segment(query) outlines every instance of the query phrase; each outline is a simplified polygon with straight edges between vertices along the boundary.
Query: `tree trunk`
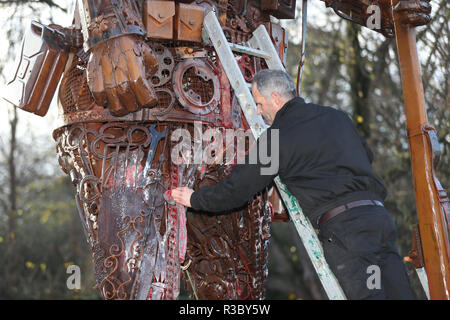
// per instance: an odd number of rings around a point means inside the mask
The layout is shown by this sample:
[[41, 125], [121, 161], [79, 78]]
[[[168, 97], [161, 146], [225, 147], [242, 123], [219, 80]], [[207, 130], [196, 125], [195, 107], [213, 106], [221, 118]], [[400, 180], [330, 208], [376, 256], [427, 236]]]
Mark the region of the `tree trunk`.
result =
[[367, 104], [368, 103], [369, 91], [371, 80], [369, 72], [366, 67], [367, 64], [362, 56], [362, 52], [358, 37], [360, 27], [354, 24], [349, 24], [347, 28], [348, 41], [350, 42], [351, 53], [350, 55], [351, 59], [349, 62], [349, 69], [351, 92], [350, 91], [353, 109], [353, 119], [360, 133], [366, 138], [370, 138], [370, 109]]
[[10, 121], [10, 141], [8, 159], [9, 190], [9, 193], [8, 197], [9, 201], [8, 220], [8, 228], [9, 250], [11, 253], [12, 247], [14, 244], [15, 232], [15, 228], [17, 209], [17, 182], [15, 160], [15, 156], [17, 147], [17, 143], [16, 139], [18, 119], [17, 113], [17, 109], [15, 106], [13, 109], [13, 115]]

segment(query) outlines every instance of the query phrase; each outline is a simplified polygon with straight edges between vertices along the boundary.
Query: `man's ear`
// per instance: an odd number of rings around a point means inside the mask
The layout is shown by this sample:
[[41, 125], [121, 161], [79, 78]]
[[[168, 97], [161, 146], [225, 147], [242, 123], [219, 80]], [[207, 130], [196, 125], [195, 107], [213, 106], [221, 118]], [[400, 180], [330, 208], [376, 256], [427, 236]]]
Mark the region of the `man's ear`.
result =
[[281, 95], [277, 92], [272, 92], [272, 100], [276, 103], [274, 104], [278, 107], [280, 105], [281, 101]]

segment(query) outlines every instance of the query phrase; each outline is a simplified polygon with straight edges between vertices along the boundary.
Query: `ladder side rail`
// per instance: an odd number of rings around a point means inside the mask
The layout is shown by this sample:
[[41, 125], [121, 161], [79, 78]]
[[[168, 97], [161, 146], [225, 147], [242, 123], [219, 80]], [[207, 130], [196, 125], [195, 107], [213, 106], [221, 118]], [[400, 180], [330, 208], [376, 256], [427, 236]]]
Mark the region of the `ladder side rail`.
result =
[[286, 71], [277, 52], [276, 51], [274, 46], [265, 26], [261, 25], [253, 31], [254, 36], [249, 40], [249, 43], [253, 48], [261, 50], [267, 53], [271, 57], [265, 60], [269, 69], [281, 70]]

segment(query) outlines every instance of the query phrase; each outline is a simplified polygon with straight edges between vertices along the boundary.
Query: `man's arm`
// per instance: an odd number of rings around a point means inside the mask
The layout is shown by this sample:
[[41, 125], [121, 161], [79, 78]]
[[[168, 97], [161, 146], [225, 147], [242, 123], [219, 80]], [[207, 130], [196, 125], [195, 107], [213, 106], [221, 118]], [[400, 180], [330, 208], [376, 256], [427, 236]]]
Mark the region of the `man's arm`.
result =
[[203, 211], [216, 212], [226, 211], [240, 207], [250, 200], [252, 196], [261, 191], [270, 184], [275, 175], [261, 175], [260, 168], [262, 167], [258, 164], [249, 164], [247, 165], [237, 165], [233, 167], [231, 176], [221, 181], [213, 186], [205, 186], [199, 189], [192, 194], [190, 200], [192, 208]]
[[[200, 211], [217, 212], [222, 212], [241, 207], [255, 195], [269, 185], [278, 173], [278, 166], [275, 170], [268, 172], [263, 170], [269, 166], [261, 163], [261, 158], [258, 154], [256, 164], [248, 164], [248, 157], [245, 164], [235, 165], [229, 178], [225, 178], [215, 185], [202, 187], [195, 192], [189, 188], [183, 187], [172, 190], [172, 196], [175, 202], [188, 206]], [[257, 151], [261, 150], [261, 142], [266, 143], [263, 138], [257, 141]], [[270, 139], [267, 139], [267, 150], [272, 150], [270, 147]], [[279, 157], [278, 154], [271, 154], [271, 161], [274, 161], [274, 157]]]

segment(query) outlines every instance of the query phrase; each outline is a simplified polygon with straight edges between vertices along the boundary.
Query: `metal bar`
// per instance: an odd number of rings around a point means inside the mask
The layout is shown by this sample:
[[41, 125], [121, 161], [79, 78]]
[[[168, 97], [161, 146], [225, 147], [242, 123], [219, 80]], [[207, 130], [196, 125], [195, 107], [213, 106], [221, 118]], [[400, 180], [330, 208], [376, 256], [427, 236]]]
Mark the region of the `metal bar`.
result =
[[428, 280], [425, 268], [417, 268], [415, 269], [421, 284], [428, 299], [429, 301], [430, 299], [430, 294], [428, 284]]
[[449, 241], [445, 226], [445, 219], [439, 203], [439, 196], [434, 186], [431, 148], [428, 142], [424, 129], [428, 122], [427, 117], [419, 62], [417, 52], [414, 28], [400, 22], [400, 14], [394, 9], [399, 0], [391, 0], [393, 12], [396, 39], [401, 69], [401, 74], [404, 97], [405, 109], [411, 154], [412, 169], [414, 180], [418, 218], [425, 267], [428, 279], [428, 283], [431, 299], [450, 299]]
[[229, 43], [229, 45], [232, 51], [238, 52], [254, 56], [260, 57], [266, 59], [270, 58], [270, 56], [265, 52], [264, 51], [241, 45], [232, 43]]
[[302, 31], [300, 60], [298, 69], [297, 80], [297, 93], [300, 97], [301, 93], [301, 86], [305, 56], [306, 41], [307, 19], [307, 0], [303, 0], [302, 3]]

